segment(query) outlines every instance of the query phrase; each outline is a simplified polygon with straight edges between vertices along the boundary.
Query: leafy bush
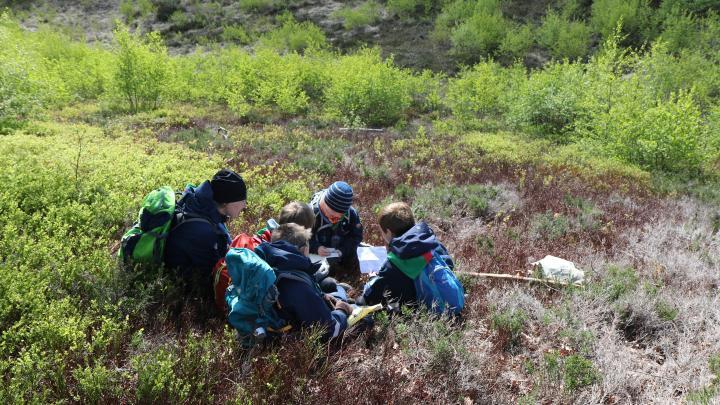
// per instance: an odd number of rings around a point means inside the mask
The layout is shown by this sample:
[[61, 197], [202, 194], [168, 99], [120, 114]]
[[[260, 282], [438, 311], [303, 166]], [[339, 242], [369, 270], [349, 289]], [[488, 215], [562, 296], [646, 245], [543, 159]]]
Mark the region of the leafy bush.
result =
[[539, 42], [550, 50], [555, 58], [560, 59], [566, 58], [571, 59], [576, 59], [584, 57], [588, 52], [591, 32], [589, 27], [581, 21], [570, 21], [555, 12], [550, 11], [544, 18], [542, 23], [538, 31]]
[[353, 29], [370, 25], [376, 22], [380, 16], [380, 5], [374, 0], [368, 0], [356, 7], [346, 6], [336, 11], [332, 15], [333, 17], [342, 20], [344, 28], [347, 30], [353, 30]]
[[551, 138], [560, 141], [567, 141], [567, 134], [574, 129], [575, 121], [582, 112], [581, 104], [583, 93], [583, 70], [581, 64], [569, 63], [554, 63], [541, 71], [533, 72], [527, 80], [522, 81], [517, 89], [509, 94], [507, 120], [514, 126], [520, 129], [529, 130], [542, 136]]
[[643, 34], [648, 35], [644, 31], [651, 20], [651, 10], [647, 0], [597, 0], [592, 3], [592, 15], [590, 20], [590, 24], [596, 33], [597, 32], [605, 38], [609, 38], [612, 36], [619, 24], [621, 24], [622, 32], [630, 36], [627, 39], [634, 43], [639, 43]]
[[292, 15], [288, 15], [284, 20], [283, 25], [279, 28], [270, 32], [262, 37], [259, 42], [263, 45], [271, 47], [281, 52], [290, 51], [301, 52], [308, 48], [315, 49], [321, 49], [327, 47], [327, 43], [324, 32], [314, 24], [308, 21], [299, 23], [293, 19]]
[[523, 58], [535, 41], [533, 30], [530, 24], [524, 24], [522, 25], [516, 26], [506, 32], [506, 34], [499, 46], [499, 53], [502, 55], [509, 56], [515, 58]]
[[138, 34], [131, 34], [127, 27], [121, 25], [114, 32], [117, 49], [117, 65], [114, 75], [115, 85], [123, 99], [127, 104], [130, 111], [134, 112], [157, 108], [160, 104], [164, 95], [169, 93], [168, 89], [171, 73], [169, 60], [166, 49], [159, 34], [151, 32], [144, 41]]
[[423, 16], [429, 14], [437, 1], [431, 0], [388, 0], [387, 5], [387, 9], [394, 14], [399, 16], [401, 19], [406, 20], [416, 16]]
[[589, 119], [587, 130], [598, 140], [606, 143], [612, 152], [625, 160], [650, 169], [676, 173], [696, 173], [702, 168], [707, 156], [707, 151], [704, 146], [708, 139], [706, 129], [702, 123], [702, 115], [690, 93], [681, 93], [667, 101], [651, 102], [638, 102], [638, 95], [629, 94], [614, 103], [607, 112], [593, 113]]
[[450, 41], [452, 45], [451, 53], [464, 63], [475, 63], [481, 58], [486, 55], [492, 55], [500, 46], [507, 33], [510, 29], [510, 24], [502, 15], [499, 9], [493, 11], [477, 13], [453, 29], [450, 35]]
[[475, 2], [464, 0], [456, 0], [443, 7], [442, 12], [436, 17], [432, 35], [433, 40], [441, 44], [449, 43], [453, 28], [459, 25], [473, 15], [475, 8]]
[[411, 94], [409, 86], [411, 77], [409, 73], [395, 66], [392, 59], [382, 60], [378, 49], [364, 49], [355, 54], [340, 58], [330, 69], [330, 84], [325, 93], [326, 101], [326, 107], [331, 116], [338, 118], [348, 125], [361, 126], [389, 126], [394, 124], [403, 117], [411, 102]]
[[246, 11], [250, 11], [259, 12], [271, 10], [275, 7], [275, 0], [239, 0], [238, 4], [241, 9]]
[[227, 26], [223, 26], [223, 30], [221, 34], [221, 40], [228, 42], [235, 42], [241, 44], [249, 44], [251, 41], [250, 35], [246, 31], [241, 25], [229, 25]]
[[513, 70], [504, 69], [495, 62], [480, 62], [471, 69], [463, 69], [457, 77], [449, 80], [447, 94], [444, 101], [457, 119], [466, 127], [472, 127], [476, 119], [504, 112], [505, 106], [503, 102], [504, 96], [518, 76], [522, 80], [523, 71], [517, 69]]

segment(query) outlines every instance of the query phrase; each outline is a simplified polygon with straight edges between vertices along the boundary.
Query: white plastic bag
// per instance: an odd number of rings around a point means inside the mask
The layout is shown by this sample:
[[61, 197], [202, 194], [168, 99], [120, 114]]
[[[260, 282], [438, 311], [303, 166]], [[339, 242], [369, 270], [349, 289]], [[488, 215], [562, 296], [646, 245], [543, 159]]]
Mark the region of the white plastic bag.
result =
[[557, 281], [578, 284], [582, 284], [584, 281], [584, 272], [576, 268], [572, 262], [553, 256], [549, 255], [539, 261], [532, 263], [533, 266], [539, 266], [544, 278], [551, 279]]

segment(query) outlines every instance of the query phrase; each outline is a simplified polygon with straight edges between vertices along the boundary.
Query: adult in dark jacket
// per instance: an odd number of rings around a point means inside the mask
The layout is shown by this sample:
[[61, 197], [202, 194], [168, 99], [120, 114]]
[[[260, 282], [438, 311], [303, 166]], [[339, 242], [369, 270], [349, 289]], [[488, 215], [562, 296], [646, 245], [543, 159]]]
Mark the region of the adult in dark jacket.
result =
[[211, 271], [216, 262], [227, 253], [231, 238], [225, 223], [237, 217], [246, 206], [246, 186], [240, 175], [228, 169], [224, 169], [217, 172], [210, 181], [206, 181], [197, 187], [188, 186], [177, 205], [177, 214], [168, 237], [165, 248], [165, 263], [166, 267], [176, 270], [179, 276], [200, 290], [209, 294], [211, 290]]
[[380, 224], [384, 238], [388, 244], [388, 259], [376, 276], [369, 281], [364, 288], [362, 297], [358, 300], [358, 304], [372, 305], [383, 302], [397, 302], [403, 305], [415, 306], [417, 298], [414, 281], [428, 262], [424, 256], [428, 253], [439, 255], [452, 270], [455, 266], [446, 249], [437, 239], [431, 228], [424, 222], [415, 223], [410, 207], [403, 203], [393, 203], [380, 212]]
[[[316, 325], [320, 325], [326, 329], [322, 339], [328, 339], [336, 337], [347, 328], [347, 318], [352, 311], [352, 307], [348, 304], [323, 294], [320, 290], [312, 276], [317, 268], [307, 256], [310, 231], [294, 223], [281, 225], [272, 232], [272, 243], [264, 243], [255, 248], [255, 253], [277, 271], [278, 280], [276, 284], [278, 289], [278, 315], [289, 323], [295, 330]], [[329, 304], [333, 304], [334, 310], [330, 308]]]
[[314, 195], [310, 204], [315, 214], [315, 221], [312, 231], [312, 237], [310, 243], [310, 252], [322, 256], [329, 256], [329, 248], [340, 250], [341, 255], [338, 264], [345, 267], [357, 265], [357, 248], [363, 239], [363, 228], [357, 211], [352, 207], [353, 191], [350, 185], [339, 180], [326, 189], [319, 192]]

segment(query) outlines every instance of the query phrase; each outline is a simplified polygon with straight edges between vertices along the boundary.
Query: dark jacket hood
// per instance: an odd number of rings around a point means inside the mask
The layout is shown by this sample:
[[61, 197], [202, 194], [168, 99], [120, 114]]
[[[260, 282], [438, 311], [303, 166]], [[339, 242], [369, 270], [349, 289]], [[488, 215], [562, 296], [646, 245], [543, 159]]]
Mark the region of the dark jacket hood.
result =
[[225, 223], [226, 217], [219, 212], [217, 208], [217, 204], [213, 198], [213, 191], [209, 181], [205, 181], [199, 187], [188, 186], [185, 191], [180, 204], [185, 213], [197, 215], [204, 217], [215, 223]]
[[437, 248], [439, 244], [433, 232], [425, 222], [419, 222], [404, 234], [391, 240], [390, 245], [390, 251], [398, 257], [402, 259], [407, 259], [420, 256]]
[[419, 222], [404, 234], [399, 237], [392, 239], [389, 246], [388, 260], [402, 272], [412, 279], [416, 279], [422, 270], [432, 257], [432, 254], [440, 245], [430, 227], [424, 222]]
[[292, 244], [283, 240], [270, 243], [263, 243], [255, 248], [256, 253], [272, 267], [279, 271], [300, 271], [312, 274], [314, 269], [313, 264], [309, 258], [305, 256]]

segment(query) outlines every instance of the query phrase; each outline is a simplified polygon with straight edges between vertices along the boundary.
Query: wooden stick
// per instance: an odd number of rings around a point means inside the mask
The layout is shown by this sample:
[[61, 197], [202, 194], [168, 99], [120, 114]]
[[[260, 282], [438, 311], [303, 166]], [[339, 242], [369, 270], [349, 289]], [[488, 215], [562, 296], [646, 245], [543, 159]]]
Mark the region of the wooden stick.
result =
[[514, 280], [549, 284], [559, 285], [566, 286], [571, 283], [566, 282], [547, 279], [542, 279], [529, 277], [517, 276], [509, 274], [488, 273], [457, 271], [456, 274], [462, 274], [479, 277], [492, 278], [497, 278]]
[[339, 128], [340, 131], [358, 131], [377, 132], [384, 132], [384, 129], [380, 128], [381, 129], [371, 128]]

